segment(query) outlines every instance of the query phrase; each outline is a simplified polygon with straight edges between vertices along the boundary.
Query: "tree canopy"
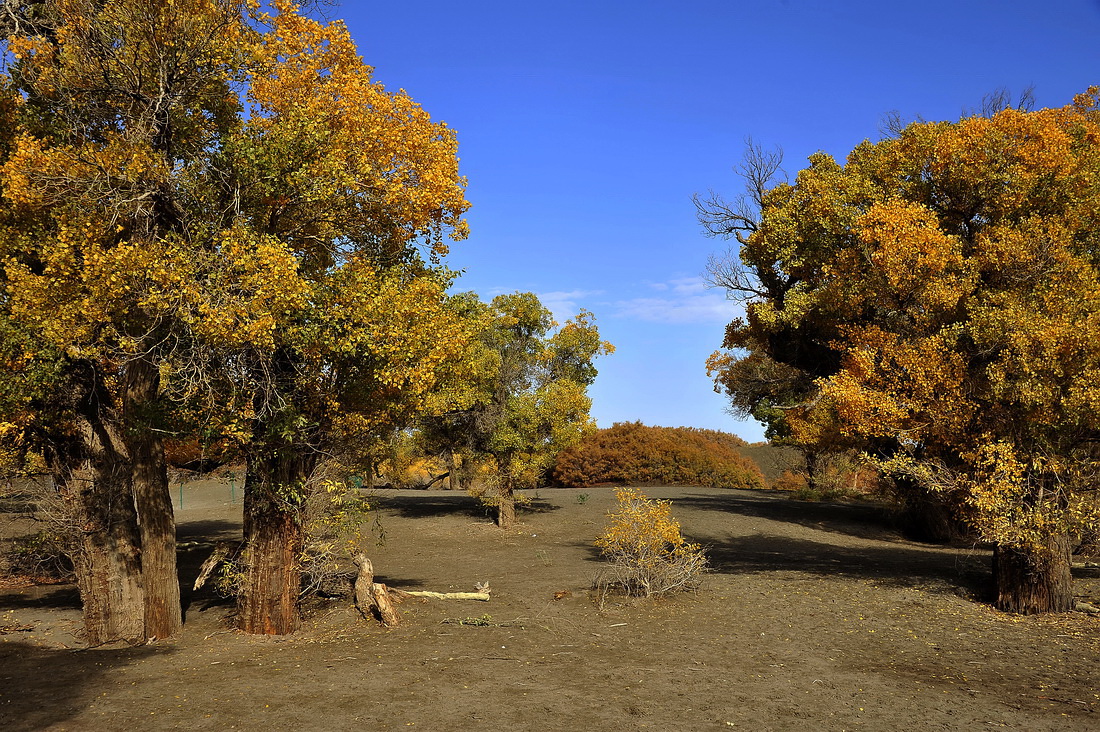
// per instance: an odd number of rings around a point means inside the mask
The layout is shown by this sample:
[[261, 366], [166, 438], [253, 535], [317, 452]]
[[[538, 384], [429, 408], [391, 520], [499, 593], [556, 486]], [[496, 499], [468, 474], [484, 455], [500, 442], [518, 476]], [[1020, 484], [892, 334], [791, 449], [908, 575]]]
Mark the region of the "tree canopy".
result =
[[443, 305], [452, 275], [439, 265], [449, 239], [464, 239], [465, 182], [458, 173], [455, 135], [402, 92], [390, 92], [374, 81], [342, 22], [320, 23], [282, 0], [264, 6], [250, 0], [48, 0], [5, 5], [7, 72], [0, 77], [0, 242], [3, 336], [15, 368], [4, 374], [27, 398], [5, 400], [4, 434], [13, 439], [35, 438], [48, 456], [58, 484], [85, 527], [77, 568], [91, 642], [172, 635], [180, 624], [172, 513], [163, 454], [164, 434], [214, 428], [238, 441], [249, 460], [246, 533], [250, 571], [242, 607], [242, 627], [253, 632], [287, 632], [296, 622], [295, 552], [301, 529], [294, 509], [321, 451], [387, 420], [401, 419], [418, 410], [470, 337], [466, 326]]
[[453, 452], [460, 450], [475, 458], [488, 456], [493, 462], [499, 525], [506, 528], [514, 521], [515, 507], [514, 488], [538, 485], [559, 453], [595, 427], [589, 416], [591, 401], [586, 392], [597, 375], [594, 359], [613, 352], [611, 344], [600, 340], [593, 315], [583, 310], [559, 327], [534, 293], [514, 293], [497, 296], [488, 306], [470, 295], [465, 301], [469, 319], [481, 325], [470, 359], [472, 371], [439, 401], [435, 413], [420, 421], [425, 440], [437, 450], [451, 454], [451, 469], [454, 473]]
[[712, 357], [709, 368], [736, 408], [767, 420], [772, 433], [804, 445], [855, 445], [864, 449], [888, 474], [949, 498], [960, 515], [997, 548], [998, 605], [1020, 611], [1065, 610], [1072, 602], [1068, 567], [1069, 535], [1097, 525], [1100, 515], [1096, 481], [1100, 427], [1100, 226], [1100, 92], [1093, 88], [1064, 108], [1027, 111], [1010, 108], [953, 122], [917, 122], [882, 141], [861, 143], [843, 164], [820, 152], [793, 181], [761, 188], [759, 218], [733, 220], [744, 246], [715, 267], [716, 278], [746, 303], [746, 317], [729, 324], [723, 350]]

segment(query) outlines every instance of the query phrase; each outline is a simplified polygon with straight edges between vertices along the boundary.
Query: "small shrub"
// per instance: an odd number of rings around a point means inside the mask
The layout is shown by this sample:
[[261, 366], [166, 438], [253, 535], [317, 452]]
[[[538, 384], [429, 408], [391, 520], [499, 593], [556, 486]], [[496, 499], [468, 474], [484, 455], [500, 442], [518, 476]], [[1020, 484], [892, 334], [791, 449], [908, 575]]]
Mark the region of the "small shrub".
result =
[[610, 565], [597, 581], [597, 587], [603, 589], [617, 589], [633, 596], [649, 597], [680, 591], [697, 589], [707, 565], [705, 554], [700, 545], [687, 542], [681, 532], [679, 523], [671, 517], [669, 501], [652, 500], [635, 488], [616, 489], [617, 511], [609, 514], [610, 522], [605, 531], [594, 543]]
[[13, 539], [7, 555], [7, 568], [10, 575], [29, 578], [39, 581], [70, 581], [73, 577], [73, 567], [70, 558], [70, 545], [63, 537], [48, 531], [41, 531], [36, 534]]
[[343, 480], [324, 480], [309, 498], [304, 511], [305, 544], [299, 557], [303, 579], [302, 594], [339, 595], [349, 591], [355, 575], [350, 563], [350, 557], [365, 551], [373, 541], [382, 544], [385, 536], [378, 516], [369, 500], [360, 493], [353, 483]]
[[577, 503], [580, 505], [584, 505], [589, 498], [589, 494], [585, 493], [581, 493], [577, 495]]

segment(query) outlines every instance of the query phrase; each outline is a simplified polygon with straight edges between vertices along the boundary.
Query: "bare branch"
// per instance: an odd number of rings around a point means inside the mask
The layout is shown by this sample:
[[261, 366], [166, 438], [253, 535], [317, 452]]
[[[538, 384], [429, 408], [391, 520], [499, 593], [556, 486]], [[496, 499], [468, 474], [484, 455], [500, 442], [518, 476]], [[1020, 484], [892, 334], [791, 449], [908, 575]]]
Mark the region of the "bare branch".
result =
[[748, 137], [741, 163], [734, 168], [745, 183], [745, 191], [732, 203], [711, 190], [706, 198], [696, 193], [693, 197], [697, 218], [708, 236], [737, 239], [742, 244], [756, 230], [763, 199], [779, 178], [785, 181], [786, 176], [782, 169], [783, 152], [781, 148], [766, 149]]

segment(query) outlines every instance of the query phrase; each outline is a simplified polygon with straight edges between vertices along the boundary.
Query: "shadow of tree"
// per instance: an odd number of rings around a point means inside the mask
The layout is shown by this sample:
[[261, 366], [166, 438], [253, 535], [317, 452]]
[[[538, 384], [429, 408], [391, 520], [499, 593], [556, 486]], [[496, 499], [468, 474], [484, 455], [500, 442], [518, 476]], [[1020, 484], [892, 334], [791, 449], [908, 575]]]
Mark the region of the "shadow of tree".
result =
[[78, 590], [75, 585], [65, 584], [63, 585], [38, 585], [25, 588], [21, 591], [11, 591], [0, 593], [0, 609], [80, 609], [82, 606]]
[[[493, 516], [493, 509], [485, 505], [476, 497], [463, 493], [446, 494], [432, 493], [425, 493], [415, 495], [401, 494], [395, 495], [375, 494], [374, 498], [381, 509], [393, 511], [404, 518], [423, 518], [447, 516], [465, 516], [471, 518], [485, 519]], [[524, 502], [517, 502], [517, 513], [546, 513], [559, 510], [559, 506], [539, 498], [531, 498]]]
[[[720, 494], [687, 493], [673, 501], [673, 513], [682, 523], [686, 538], [705, 547], [712, 571], [728, 575], [792, 572], [865, 579], [900, 587], [916, 587], [935, 592], [985, 599], [990, 580], [989, 552], [977, 551], [965, 552], [909, 542], [895, 529], [890, 511], [880, 505], [798, 502], [781, 495], [733, 491]], [[785, 530], [778, 526], [769, 531], [765, 521], [744, 535], [718, 535], [691, 531], [693, 511], [718, 511], [738, 517], [757, 518], [809, 528], [811, 538], [779, 535]], [[603, 562], [599, 548], [586, 544], [588, 561]]]
[[717, 542], [694, 538], [705, 546], [710, 565], [714, 571], [727, 574], [741, 574], [791, 571], [827, 576], [838, 576], [873, 580], [879, 583], [899, 587], [913, 587], [951, 594], [963, 593], [971, 597], [985, 599], [990, 579], [989, 558], [986, 552], [959, 553], [941, 549], [881, 544], [866, 546], [841, 546], [827, 541], [816, 541], [764, 534], [734, 537]]
[[157, 653], [171, 653], [171, 648], [144, 646], [136, 648], [96, 649], [81, 651], [51, 649], [20, 641], [0, 643], [0, 727], [7, 732], [31, 732], [37, 730], [51, 729], [83, 711], [94, 695], [89, 693], [90, 688], [102, 686], [102, 678], [116, 669]]
[[676, 507], [724, 512], [795, 524], [822, 531], [840, 533], [859, 538], [892, 541], [903, 538], [895, 525], [894, 514], [888, 506], [797, 501], [780, 494], [766, 493], [752, 493], [739, 491], [721, 495], [703, 494], [687, 494], [674, 500], [674, 513]]
[[395, 512], [403, 518], [424, 518], [456, 515], [483, 518], [489, 515], [490, 511], [476, 498], [466, 493], [451, 493], [445, 494], [425, 492], [419, 495], [397, 494], [375, 494], [371, 497], [381, 509]]
[[185, 521], [177, 523], [177, 542], [203, 540], [210, 541], [231, 540], [241, 540], [243, 528], [239, 521], [235, 521], [223, 519], [209, 519], [205, 520]]

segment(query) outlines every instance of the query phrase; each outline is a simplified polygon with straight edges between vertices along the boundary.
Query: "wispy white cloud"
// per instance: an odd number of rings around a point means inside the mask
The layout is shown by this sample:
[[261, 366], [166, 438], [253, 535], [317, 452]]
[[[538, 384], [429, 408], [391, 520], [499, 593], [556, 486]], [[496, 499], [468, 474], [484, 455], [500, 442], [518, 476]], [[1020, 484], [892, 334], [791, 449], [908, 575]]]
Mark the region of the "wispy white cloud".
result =
[[737, 304], [727, 299], [721, 290], [709, 289], [701, 277], [674, 278], [662, 283], [649, 283], [650, 288], [660, 292], [661, 296], [636, 298], [616, 301], [614, 316], [657, 323], [674, 324], [729, 322], [742, 311]]
[[555, 320], [561, 323], [576, 315], [581, 307], [579, 303], [585, 299], [601, 295], [604, 291], [596, 290], [573, 290], [567, 291], [538, 292], [536, 294], [542, 304], [552, 312]]

